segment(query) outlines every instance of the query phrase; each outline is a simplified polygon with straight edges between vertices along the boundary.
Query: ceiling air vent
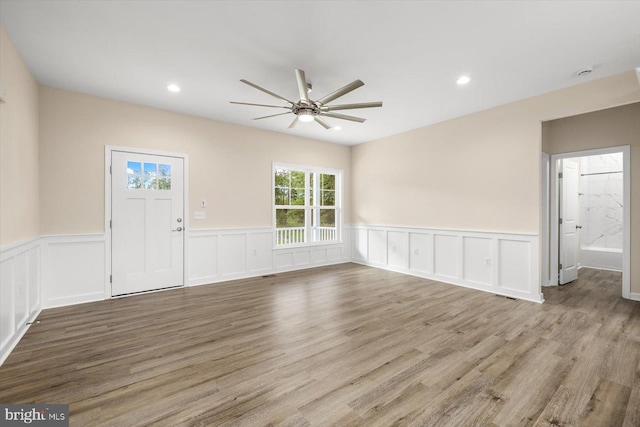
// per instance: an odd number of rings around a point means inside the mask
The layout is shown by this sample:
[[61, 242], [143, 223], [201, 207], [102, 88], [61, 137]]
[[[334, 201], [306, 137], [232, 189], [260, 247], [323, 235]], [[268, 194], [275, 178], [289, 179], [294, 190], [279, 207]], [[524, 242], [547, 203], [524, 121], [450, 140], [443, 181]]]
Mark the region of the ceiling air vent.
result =
[[587, 76], [593, 72], [593, 67], [586, 67], [577, 71], [576, 74], [579, 77]]

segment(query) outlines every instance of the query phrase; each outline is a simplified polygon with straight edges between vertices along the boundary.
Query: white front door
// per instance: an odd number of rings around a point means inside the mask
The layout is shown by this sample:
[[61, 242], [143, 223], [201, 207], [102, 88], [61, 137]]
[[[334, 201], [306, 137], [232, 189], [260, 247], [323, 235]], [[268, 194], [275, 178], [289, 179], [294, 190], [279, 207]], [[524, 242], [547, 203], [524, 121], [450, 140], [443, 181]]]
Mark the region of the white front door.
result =
[[112, 296], [128, 294], [183, 285], [184, 235], [184, 193], [183, 158], [142, 154], [119, 151], [112, 151], [111, 166], [111, 183], [112, 211], [111, 215], [112, 257]]
[[562, 285], [575, 280], [578, 278], [578, 253], [579, 249], [578, 228], [577, 230], [579, 215], [579, 159], [565, 159], [560, 161], [562, 166], [559, 169], [563, 175], [560, 181], [560, 217], [561, 223], [559, 227], [559, 284]]

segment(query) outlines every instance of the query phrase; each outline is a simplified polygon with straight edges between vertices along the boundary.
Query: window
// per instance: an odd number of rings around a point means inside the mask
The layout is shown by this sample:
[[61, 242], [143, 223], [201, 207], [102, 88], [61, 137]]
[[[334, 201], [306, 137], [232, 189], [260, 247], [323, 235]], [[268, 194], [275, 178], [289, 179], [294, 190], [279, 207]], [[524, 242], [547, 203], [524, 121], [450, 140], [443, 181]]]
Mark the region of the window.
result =
[[276, 246], [289, 245], [296, 245], [326, 242], [340, 242], [341, 231], [341, 171], [275, 164], [273, 170], [273, 187], [275, 242]]
[[127, 161], [127, 171], [128, 177], [127, 184], [129, 189], [171, 190], [171, 165], [151, 163], [146, 163], [131, 161]]

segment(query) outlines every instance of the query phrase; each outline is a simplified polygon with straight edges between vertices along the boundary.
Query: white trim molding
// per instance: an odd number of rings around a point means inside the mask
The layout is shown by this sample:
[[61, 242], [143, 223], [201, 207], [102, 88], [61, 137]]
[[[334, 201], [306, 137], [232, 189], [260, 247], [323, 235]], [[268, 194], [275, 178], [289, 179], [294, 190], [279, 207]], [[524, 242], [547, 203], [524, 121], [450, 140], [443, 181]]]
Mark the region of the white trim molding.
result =
[[308, 246], [273, 248], [273, 228], [208, 229], [190, 230], [187, 235], [191, 249], [187, 269], [189, 279], [187, 284], [191, 286], [222, 282], [236, 279], [245, 278], [348, 262], [350, 259], [348, 226], [343, 227], [343, 242], [337, 243], [317, 244]]
[[104, 233], [94, 234], [62, 235], [48, 235], [40, 237], [43, 254], [42, 270], [43, 274], [42, 282], [43, 286], [42, 292], [43, 308], [51, 308], [103, 300], [111, 297], [105, 293], [105, 257], [106, 239]]
[[562, 159], [616, 153], [623, 153], [623, 243], [622, 266], [622, 297], [628, 299], [634, 299], [631, 293], [631, 221], [631, 197], [630, 182], [631, 168], [630, 145], [565, 153], [551, 155], [550, 168], [550, 223], [551, 227], [550, 232], [550, 284], [558, 286], [558, 261], [559, 247], [558, 243], [559, 213], [558, 188], [558, 160]]
[[[184, 153], [176, 153], [136, 148], [105, 145], [105, 158], [104, 181], [105, 185], [104, 202], [105, 210], [104, 221], [104, 242], [105, 246], [104, 255], [104, 289], [105, 299], [111, 298], [111, 229], [110, 225], [112, 217], [112, 204], [111, 173], [112, 151], [118, 151], [146, 155], [153, 155], [179, 158], [183, 159], [183, 226], [184, 230], [188, 230], [190, 221], [189, 202], [189, 155]], [[188, 276], [187, 267], [189, 259], [189, 253], [188, 238], [183, 238], [183, 286], [186, 286], [188, 282]]]
[[506, 296], [540, 303], [544, 301], [540, 286], [539, 239], [538, 235], [525, 233], [506, 233], [460, 230], [448, 230], [370, 225], [353, 225], [351, 229], [351, 258], [353, 262], [439, 281]]
[[40, 243], [40, 239], [36, 237], [31, 239], [5, 246], [0, 249], [0, 366], [3, 363], [28, 329], [31, 323], [37, 317], [41, 310], [41, 263], [42, 253]]

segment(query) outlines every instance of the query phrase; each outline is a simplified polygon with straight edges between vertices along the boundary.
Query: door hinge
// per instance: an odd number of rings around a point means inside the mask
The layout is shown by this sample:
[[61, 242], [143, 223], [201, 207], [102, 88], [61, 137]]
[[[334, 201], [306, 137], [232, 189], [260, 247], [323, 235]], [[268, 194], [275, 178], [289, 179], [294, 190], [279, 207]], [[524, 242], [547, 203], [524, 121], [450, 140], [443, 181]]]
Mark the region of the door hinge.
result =
[[558, 178], [561, 179], [563, 178], [563, 174], [561, 171], [558, 175]]
[[110, 283], [112, 283], [112, 275], [110, 275]]
[[112, 174], [112, 165], [110, 165], [109, 169], [109, 173]]
[[559, 264], [559, 269], [562, 269], [563, 268], [562, 264]]
[[112, 227], [112, 221], [111, 219], [109, 224], [110, 230]]
[[559, 220], [559, 224], [563, 224], [563, 221], [561, 217]]

